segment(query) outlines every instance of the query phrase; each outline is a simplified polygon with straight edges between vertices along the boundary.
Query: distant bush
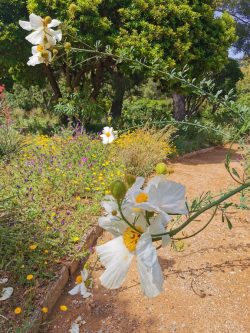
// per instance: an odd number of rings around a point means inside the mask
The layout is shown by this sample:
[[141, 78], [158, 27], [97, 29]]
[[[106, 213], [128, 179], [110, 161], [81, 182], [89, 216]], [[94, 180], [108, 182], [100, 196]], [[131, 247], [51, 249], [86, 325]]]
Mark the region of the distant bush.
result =
[[128, 128], [129, 127], [139, 125], [143, 125], [143, 124], [155, 122], [163, 120], [170, 120], [171, 118], [172, 109], [171, 105], [171, 101], [166, 99], [162, 100], [158, 100], [146, 98], [136, 99], [137, 98], [133, 98], [125, 100], [124, 105], [122, 117], [121, 121], [123, 126]]
[[50, 102], [46, 100], [49, 99], [48, 94], [46, 89], [41, 89], [41, 87], [35, 86], [30, 86], [29, 89], [28, 89], [24, 87], [20, 84], [15, 84], [13, 88], [13, 92], [12, 93], [8, 93], [6, 94], [8, 106], [12, 109], [21, 109], [27, 111], [40, 107], [44, 109], [47, 109], [49, 103]]
[[164, 160], [173, 153], [175, 152], [175, 148], [171, 143], [171, 137], [175, 130], [174, 128], [169, 126], [157, 131], [154, 127], [150, 128], [142, 127], [144, 128], [139, 128], [134, 131], [123, 134], [115, 141], [114, 147], [116, 150], [118, 155], [124, 164], [128, 172], [135, 175], [144, 176], [148, 176], [154, 169], [156, 164]]
[[29, 112], [19, 109], [14, 110], [11, 115], [11, 118], [13, 122], [15, 127], [18, 128], [20, 132], [24, 133], [43, 134], [49, 135], [53, 134], [58, 131], [61, 127], [59, 117], [53, 114], [47, 112], [45, 113], [42, 109], [38, 108], [37, 109], [33, 109]]

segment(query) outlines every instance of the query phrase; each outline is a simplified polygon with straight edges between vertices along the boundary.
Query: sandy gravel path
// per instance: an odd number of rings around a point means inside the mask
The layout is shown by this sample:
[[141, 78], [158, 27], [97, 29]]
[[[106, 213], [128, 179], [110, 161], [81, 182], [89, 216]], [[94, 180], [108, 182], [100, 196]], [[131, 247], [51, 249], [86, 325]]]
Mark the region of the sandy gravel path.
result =
[[[71, 296], [66, 293], [73, 284], [72, 282], [65, 291], [58, 303], [50, 319], [50, 324], [45, 326], [41, 332], [46, 333], [67, 333], [73, 321], [80, 315], [84, 321], [80, 328], [80, 333], [145, 333], [149, 332], [178, 333], [250, 333], [249, 307], [250, 303], [249, 290], [250, 282], [249, 267], [250, 237], [249, 227], [250, 221], [249, 212], [232, 211], [231, 215], [234, 227], [230, 232], [226, 223], [222, 224], [220, 216], [216, 216], [214, 222], [202, 233], [187, 241], [185, 251], [177, 252], [169, 248], [159, 250], [160, 261], [165, 274], [164, 292], [158, 297], [154, 299], [148, 299], [141, 294], [135, 262], [131, 268], [129, 274], [122, 288], [115, 291], [109, 291], [100, 286], [98, 278], [103, 271], [102, 267], [98, 264], [94, 272], [94, 279], [93, 298], [84, 301], [80, 296]], [[205, 191], [211, 191], [215, 193], [234, 185], [223, 164], [226, 152], [225, 148], [217, 148], [213, 151], [186, 158], [173, 164], [175, 172], [170, 178], [186, 185], [189, 199], [193, 198]], [[240, 155], [235, 152], [233, 156], [233, 164], [239, 168], [240, 162]], [[64, 313], [57, 310], [60, 304], [68, 305], [69, 310]], [[210, 215], [206, 214], [200, 223], [204, 222]], [[95, 262], [95, 255], [92, 255], [90, 261]], [[103, 240], [108, 240], [110, 236], [104, 235]], [[189, 231], [196, 229], [192, 226]]]

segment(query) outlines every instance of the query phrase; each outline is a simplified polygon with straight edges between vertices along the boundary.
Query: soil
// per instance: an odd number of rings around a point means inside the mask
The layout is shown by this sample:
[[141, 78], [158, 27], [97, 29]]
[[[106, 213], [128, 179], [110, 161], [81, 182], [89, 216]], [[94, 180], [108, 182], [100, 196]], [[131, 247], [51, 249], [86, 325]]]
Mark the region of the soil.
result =
[[[249, 254], [249, 227], [250, 221], [249, 212], [233, 209], [229, 212], [233, 227], [230, 231], [226, 222], [222, 223], [221, 215], [217, 215], [212, 223], [201, 233], [185, 242], [185, 247], [183, 251], [179, 252], [168, 247], [158, 251], [160, 262], [165, 275], [164, 292], [159, 296], [150, 300], [141, 293], [135, 260], [132, 265], [124, 285], [120, 289], [111, 291], [104, 288], [100, 285], [98, 277], [102, 274], [103, 268], [98, 262], [93, 273], [94, 280], [93, 297], [84, 300], [81, 296], [71, 296], [66, 293], [75, 283], [71, 282], [59, 300], [47, 324], [42, 327], [41, 332], [46, 333], [68, 333], [72, 322], [80, 315], [82, 322], [79, 333], [142, 333], [146, 332], [181, 333], [250, 333], [249, 310], [250, 294], [248, 289], [250, 285], [249, 268], [250, 261]], [[186, 185], [189, 200], [198, 196], [203, 192], [211, 191], [218, 194], [223, 190], [235, 185], [224, 167], [224, 161], [226, 153], [226, 148], [217, 148], [212, 151], [183, 159], [173, 163], [175, 172], [169, 178]], [[186, 231], [190, 233], [204, 224], [211, 214], [207, 213]], [[232, 166], [241, 168], [240, 163], [241, 157], [239, 153], [234, 151]], [[68, 312], [62, 312], [57, 309], [63, 304], [68, 306]], [[100, 242], [107, 241], [111, 237], [105, 233]], [[94, 253], [90, 259], [90, 263], [95, 263], [96, 257]]]

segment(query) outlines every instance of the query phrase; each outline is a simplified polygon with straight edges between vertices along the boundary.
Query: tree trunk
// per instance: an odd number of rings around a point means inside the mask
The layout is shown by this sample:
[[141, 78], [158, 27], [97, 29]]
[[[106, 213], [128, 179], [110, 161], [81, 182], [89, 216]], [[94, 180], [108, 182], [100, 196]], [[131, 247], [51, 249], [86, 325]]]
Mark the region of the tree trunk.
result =
[[172, 95], [173, 100], [174, 118], [175, 120], [180, 121], [184, 120], [186, 115], [185, 98], [186, 97], [175, 92]]
[[120, 117], [122, 112], [123, 102], [124, 97], [125, 93], [125, 88], [126, 88], [125, 84], [125, 80], [123, 74], [117, 71], [116, 71], [114, 72], [113, 73], [113, 83], [114, 95], [111, 108], [111, 114], [112, 118], [116, 119]]
[[60, 97], [61, 99], [62, 95], [59, 87], [55, 78], [52, 70], [50, 66], [44, 65], [45, 72], [47, 77], [49, 81], [55, 96], [56, 102]]

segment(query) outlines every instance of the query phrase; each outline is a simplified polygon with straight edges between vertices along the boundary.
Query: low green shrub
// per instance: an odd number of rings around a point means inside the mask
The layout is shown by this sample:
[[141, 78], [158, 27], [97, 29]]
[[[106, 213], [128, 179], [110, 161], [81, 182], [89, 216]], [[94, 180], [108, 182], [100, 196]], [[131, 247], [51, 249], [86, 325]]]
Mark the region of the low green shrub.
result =
[[123, 128], [127, 128], [139, 125], [143, 125], [147, 123], [151, 124], [154, 122], [165, 121], [169, 121], [171, 118], [172, 109], [171, 108], [171, 101], [167, 99], [162, 100], [158, 100], [146, 98], [141, 98], [139, 99], [135, 98], [125, 99], [123, 110], [121, 121]]

